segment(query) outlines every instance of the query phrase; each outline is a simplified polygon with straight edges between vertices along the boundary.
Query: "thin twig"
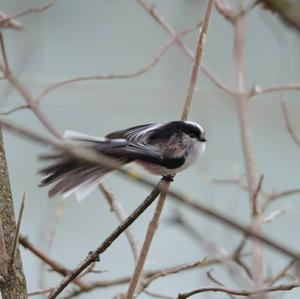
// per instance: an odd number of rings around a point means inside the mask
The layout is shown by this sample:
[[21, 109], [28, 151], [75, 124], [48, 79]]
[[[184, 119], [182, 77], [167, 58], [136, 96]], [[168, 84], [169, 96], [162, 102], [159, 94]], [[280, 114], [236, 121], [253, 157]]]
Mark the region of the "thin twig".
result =
[[228, 1], [220, 0], [216, 0], [216, 8], [221, 15], [228, 21], [229, 21], [232, 25], [235, 19], [236, 15], [236, 14], [232, 7]]
[[285, 91], [300, 91], [300, 83], [292, 83], [290, 84], [282, 85], [278, 85], [265, 88], [262, 88], [258, 86], [254, 86], [250, 92], [249, 93], [249, 98], [255, 97], [255, 96], [263, 94], [276, 92]]
[[266, 283], [270, 286], [274, 285], [276, 282], [285, 277], [288, 271], [294, 266], [297, 261], [296, 259], [292, 259], [282, 270], [278, 272], [278, 274], [273, 277], [272, 278], [267, 280]]
[[281, 199], [285, 197], [292, 196], [300, 193], [300, 189], [292, 189], [290, 190], [283, 191], [281, 192], [271, 193], [270, 195], [266, 196], [266, 199], [263, 205], [262, 209], [263, 211], [267, 209], [271, 203], [275, 202], [277, 200]]
[[178, 299], [185, 299], [192, 296], [200, 293], [209, 292], [220, 292], [233, 295], [246, 297], [247, 296], [265, 294], [271, 292], [285, 291], [292, 290], [292, 289], [300, 287], [300, 283], [292, 283], [290, 284], [282, 285], [271, 287], [254, 290], [233, 290], [221, 287], [207, 287], [198, 289], [188, 292], [179, 294], [177, 298]]
[[139, 293], [143, 291], [144, 289], [148, 288], [151, 283], [155, 280], [161, 277], [164, 277], [175, 274], [180, 273], [187, 270], [194, 269], [200, 267], [208, 266], [213, 260], [209, 260], [205, 258], [201, 259], [191, 263], [187, 263], [179, 266], [171, 267], [172, 268], [162, 270], [153, 275], [148, 278], [146, 278], [148, 274], [144, 274], [146, 279], [141, 283], [141, 288], [139, 291]]
[[38, 291], [31, 292], [27, 294], [29, 298], [31, 296], [43, 295], [51, 292], [52, 290], [52, 288], [47, 289]]
[[193, 67], [190, 81], [188, 89], [184, 107], [181, 118], [182, 121], [187, 121], [192, 102], [196, 84], [197, 83], [198, 73], [200, 69], [204, 52], [204, 50], [208, 28], [214, 6], [215, 0], [209, 0], [208, 3], [202, 27], [197, 46], [196, 53], [193, 63]]
[[258, 202], [258, 196], [262, 188], [262, 184], [265, 176], [261, 175], [257, 186], [254, 192], [252, 200], [252, 210], [253, 216], [257, 216], [261, 213], [260, 210], [260, 206]]
[[48, 0], [44, 5], [40, 6], [32, 7], [25, 10], [8, 15], [0, 20], [0, 26], [6, 26], [4, 25], [12, 20], [12, 19], [23, 16], [33, 13], [38, 13], [48, 9], [49, 8], [54, 4], [55, 0]]
[[[142, 292], [147, 287], [155, 280], [158, 278], [163, 277], [170, 275], [180, 273], [189, 270], [221, 264], [232, 258], [230, 255], [221, 259], [202, 259], [187, 263], [177, 265], [170, 267], [165, 268], [156, 270], [148, 271], [144, 273], [144, 279], [139, 289], [138, 293]], [[126, 284], [130, 282], [131, 277], [127, 276], [129, 277], [125, 277], [112, 280], [103, 280], [94, 282], [90, 284], [83, 289], [76, 290], [69, 292], [69, 294], [62, 298], [64, 299], [70, 299], [80, 295], [83, 293], [90, 292], [98, 288], [112, 287], [117, 285]]]
[[287, 130], [292, 139], [296, 145], [300, 147], [300, 138], [294, 131], [292, 127], [292, 126], [289, 115], [288, 109], [285, 103], [282, 98], [282, 94], [281, 96], [281, 105], [283, 113], [285, 123], [286, 127]]
[[[126, 213], [122, 206], [121, 205], [114, 197], [114, 196], [107, 188], [102, 182], [99, 186], [99, 188], [103, 194], [111, 208], [111, 209], [116, 215], [120, 223], [122, 223], [127, 217]], [[129, 228], [125, 230], [125, 234], [127, 238], [131, 248], [135, 261], [136, 262], [138, 258], [139, 254], [139, 247], [135, 238], [130, 228]]]
[[27, 105], [20, 105], [20, 106], [10, 109], [6, 111], [0, 112], [0, 115], [6, 116], [18, 111], [26, 109], [29, 109], [29, 106]]
[[15, 235], [13, 243], [12, 252], [10, 262], [10, 267], [9, 265], [11, 272], [13, 269], [14, 263], [16, 255], [18, 243], [19, 243], [19, 235], [22, 219], [26, 201], [27, 195], [25, 191], [23, 194], [23, 195], [19, 212], [16, 228]]
[[285, 197], [292, 196], [300, 193], [300, 189], [293, 189], [289, 190], [267, 194], [263, 195], [265, 196], [265, 200], [262, 206], [262, 211], [264, 211], [269, 207], [271, 203], [275, 202], [277, 200], [281, 199]]
[[224, 287], [224, 284], [223, 284], [217, 279], [212, 275], [213, 269], [210, 269], [210, 270], [206, 272], [207, 278], [214, 283], [219, 286], [220, 286]]
[[[14, 19], [10, 18], [4, 23], [0, 25], [1, 28], [11, 28], [16, 30], [20, 30], [24, 29], [24, 25], [20, 22]], [[7, 14], [2, 11], [0, 11], [0, 21], [8, 18]]]

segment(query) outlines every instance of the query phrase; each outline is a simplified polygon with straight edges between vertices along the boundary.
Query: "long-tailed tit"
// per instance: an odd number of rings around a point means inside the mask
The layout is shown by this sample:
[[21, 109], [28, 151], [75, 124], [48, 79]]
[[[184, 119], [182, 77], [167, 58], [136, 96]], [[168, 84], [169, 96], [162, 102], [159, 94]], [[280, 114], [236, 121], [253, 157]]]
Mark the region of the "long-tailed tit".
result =
[[[137, 162], [152, 174], [166, 176], [173, 175], [185, 169], [195, 162], [199, 155], [204, 152], [206, 145], [206, 140], [204, 131], [201, 126], [196, 123], [188, 121], [173, 121], [162, 123], [141, 125], [108, 134], [105, 138], [100, 138], [71, 131], [65, 131], [65, 139], [69, 140], [75, 144], [78, 143], [99, 153], [104, 154], [117, 160], [125, 165], [131, 162]], [[40, 173], [47, 176], [40, 184], [42, 186], [53, 184], [49, 192], [50, 197], [59, 193], [66, 197], [74, 193], [79, 200], [85, 197], [100, 184], [105, 175], [112, 171], [103, 166], [79, 160], [62, 151], [57, 154], [44, 156], [44, 159], [52, 161], [51, 165], [41, 170]]]

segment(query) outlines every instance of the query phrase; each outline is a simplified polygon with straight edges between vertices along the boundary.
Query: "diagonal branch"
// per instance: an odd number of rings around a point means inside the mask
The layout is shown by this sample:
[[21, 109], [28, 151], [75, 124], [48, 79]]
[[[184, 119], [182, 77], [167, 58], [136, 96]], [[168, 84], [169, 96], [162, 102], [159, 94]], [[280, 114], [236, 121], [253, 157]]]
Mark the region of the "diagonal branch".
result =
[[74, 270], [70, 272], [60, 284], [51, 292], [47, 298], [50, 299], [56, 298], [65, 288], [69, 283], [73, 280], [86, 268], [91, 264], [95, 262], [99, 261], [101, 254], [106, 251], [109, 246], [141, 215], [151, 204], [156, 198], [159, 194], [159, 189], [155, 188], [145, 200], [115, 229], [96, 249], [88, 254], [84, 261], [77, 266]]
[[213, 1], [209, 0], [208, 3], [206, 13], [204, 19], [203, 24], [199, 38], [198, 45], [197, 44], [196, 54], [193, 63], [193, 67], [190, 82], [188, 89], [184, 108], [182, 113], [181, 120], [185, 122], [188, 118], [189, 113], [191, 106], [194, 93], [197, 80], [199, 71], [201, 64], [204, 51], [204, 47], [205, 45], [209, 22], [211, 17], [215, 1]]
[[[111, 209], [116, 215], [120, 223], [122, 223], [127, 217], [127, 216], [123, 208], [120, 204], [114, 197], [114, 196], [107, 188], [102, 182], [99, 186], [100, 191], [102, 192], [108, 203]], [[139, 253], [139, 247], [131, 230], [129, 228], [125, 230], [125, 234], [127, 238], [133, 254], [135, 262], [137, 261]]]

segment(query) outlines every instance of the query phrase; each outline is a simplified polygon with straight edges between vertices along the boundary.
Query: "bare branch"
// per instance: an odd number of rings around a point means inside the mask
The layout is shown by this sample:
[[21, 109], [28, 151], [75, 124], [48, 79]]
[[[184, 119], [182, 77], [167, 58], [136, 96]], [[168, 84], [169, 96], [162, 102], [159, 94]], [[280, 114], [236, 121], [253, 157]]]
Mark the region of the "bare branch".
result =
[[1, 27], [4, 28], [9, 28], [17, 30], [21, 30], [25, 28], [24, 27], [22, 23], [18, 21], [7, 16], [7, 14], [1, 11], [0, 12], [0, 22], [4, 19], [8, 20], [2, 24]]
[[[33, 13], [39, 13], [49, 8], [54, 4], [55, 0], [48, 0], [44, 5], [40, 6], [32, 7], [25, 10], [8, 15], [4, 16], [0, 19], [0, 26], [3, 27], [7, 26], [7, 24], [12, 22], [14, 18], [15, 18], [27, 15]], [[18, 27], [18, 28], [15, 29], [23, 29]]]
[[179, 294], [177, 298], [178, 299], [185, 299], [192, 296], [200, 293], [209, 292], [220, 292], [233, 295], [240, 296], [244, 296], [244, 297], [248, 296], [265, 294], [271, 292], [285, 291], [292, 290], [292, 289], [300, 287], [300, 283], [292, 283], [290, 284], [282, 285], [266, 288], [264, 288], [256, 290], [233, 290], [221, 287], [207, 287], [198, 289], [188, 292]]
[[279, 85], [273, 86], [266, 88], [262, 88], [258, 86], [254, 86], [248, 95], [250, 99], [251, 98], [254, 97], [258, 95], [269, 93], [284, 91], [300, 91], [300, 83], [291, 83], [293, 84]]
[[0, 115], [6, 116], [18, 111], [26, 109], [30, 108], [29, 107], [28, 105], [21, 105], [19, 106], [3, 112], [0, 112]]
[[[228, 256], [221, 259], [206, 259], [206, 258], [187, 263], [177, 265], [170, 267], [165, 268], [152, 271], [148, 271], [144, 273], [144, 279], [141, 284], [141, 288], [140, 288], [138, 293], [145, 292], [145, 288], [146, 288], [155, 280], [161, 277], [179, 273], [186, 271], [209, 266], [222, 264], [233, 257]], [[76, 290], [72, 291], [62, 299], [70, 299], [78, 296], [83, 293], [90, 292], [98, 288], [104, 288], [129, 283], [131, 278], [132, 277], [127, 276], [129, 277], [125, 277], [112, 280], [103, 280], [94, 282], [90, 284], [83, 289]]]
[[29, 296], [27, 297], [34, 296], [43, 295], [51, 292], [52, 290], [52, 288], [49, 289], [48, 289], [37, 291], [31, 292], [27, 294]]
[[224, 286], [224, 284], [223, 284], [212, 275], [213, 269], [210, 269], [210, 270], [206, 272], [207, 278], [217, 285], [220, 286]]
[[266, 283], [270, 286], [274, 285], [276, 282], [285, 277], [288, 271], [294, 266], [297, 261], [296, 259], [292, 259], [281, 271], [279, 271], [277, 275], [276, 275], [272, 278], [267, 280]]
[[294, 195], [300, 193], [300, 189], [291, 189], [293, 190], [289, 190], [277, 193], [274, 193], [270, 195], [270, 199], [273, 201], [281, 198]]
[[289, 115], [288, 109], [284, 101], [281, 98], [281, 105], [285, 122], [286, 128], [289, 134], [296, 145], [300, 147], [300, 137], [296, 135], [296, 134], [293, 129], [292, 126]]
[[289, 190], [278, 192], [267, 194], [265, 196], [265, 201], [262, 207], [263, 212], [264, 211], [268, 208], [270, 204], [277, 200], [281, 199], [285, 197], [292, 196], [296, 194], [300, 193], [300, 189], [293, 189]]
[[257, 187], [254, 192], [252, 202], [252, 212], [254, 216], [256, 216], [260, 214], [260, 207], [258, 203], [258, 196], [262, 188], [262, 185], [264, 178], [263, 174], [262, 176], [261, 174]]
[[219, 13], [227, 20], [232, 24], [233, 24], [235, 17], [236, 19], [236, 14], [232, 7], [228, 1], [220, 0], [216, 0], [216, 7]]

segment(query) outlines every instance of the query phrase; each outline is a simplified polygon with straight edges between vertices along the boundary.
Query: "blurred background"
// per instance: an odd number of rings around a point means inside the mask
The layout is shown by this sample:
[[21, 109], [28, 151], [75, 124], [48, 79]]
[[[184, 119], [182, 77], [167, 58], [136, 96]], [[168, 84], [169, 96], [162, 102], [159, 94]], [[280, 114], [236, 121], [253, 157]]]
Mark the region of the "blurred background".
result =
[[[120, 74], [134, 71], [149, 63], [170, 38], [151, 17], [134, 1], [107, 0], [93, 1], [65, 0], [56, 2], [54, 6], [43, 12], [29, 15], [19, 19], [26, 26], [23, 31], [4, 31], [9, 60], [14, 71], [32, 92], [36, 96], [48, 85], [71, 77], [102, 74]], [[120, 80], [97, 80], [70, 84], [57, 89], [43, 99], [41, 108], [61, 131], [69, 129], [100, 136], [112, 131], [138, 124], [180, 119], [192, 67], [190, 61], [175, 43], [151, 70], [136, 78]], [[60, 198], [48, 199], [47, 190], [38, 188], [41, 177], [36, 173], [43, 165], [36, 159], [39, 154], [46, 153], [48, 149], [5, 131], [6, 152], [15, 207], [19, 207], [23, 192], [29, 193], [21, 232], [40, 248], [47, 251], [49, 239], [53, 239], [49, 255], [69, 268], [73, 268], [115, 228], [118, 222], [102, 195], [96, 191], [80, 204], [73, 197], [64, 201]], [[217, 88], [202, 73], [199, 79], [190, 117], [206, 129], [208, 141], [206, 153], [194, 166], [177, 176], [172, 188], [181, 191], [246, 223], [250, 220], [248, 194], [235, 185], [213, 183], [212, 178], [229, 179], [236, 175], [245, 176], [238, 118], [235, 100]], [[282, 24], [279, 19], [268, 11], [257, 8], [247, 17], [246, 50], [246, 84], [249, 89], [255, 84], [264, 87], [300, 82], [300, 35]], [[264, 174], [263, 190], [271, 192], [299, 188], [300, 148], [294, 144], [285, 128], [279, 93], [271, 93], [253, 98], [251, 104], [251, 128], [258, 176]], [[177, 208], [200, 233], [230, 252], [238, 243], [242, 236], [224, 226], [170, 201], [166, 205], [158, 232], [155, 237], [146, 266], [150, 270], [192, 261], [206, 256], [210, 259], [214, 256], [181, 229], [169, 221]], [[233, 56], [233, 27], [215, 10], [209, 30], [203, 64], [217, 77], [230, 86], [236, 87], [235, 66]], [[264, 226], [264, 232], [295, 249], [299, 250], [298, 228], [300, 224], [300, 193], [273, 203], [266, 212], [266, 216], [282, 206], [287, 212]], [[157, 0], [156, 10], [179, 32], [196, 24], [203, 16], [206, 2], [199, 0]], [[134, 268], [134, 261], [126, 239], [122, 235], [101, 258], [101, 262], [95, 267], [106, 272], [89, 276], [91, 280], [110, 279], [131, 275]], [[206, 274], [207, 269], [157, 279], [149, 288], [154, 292], [171, 295], [209, 284]], [[106, 184], [129, 214], [148, 194], [150, 190], [114, 174]], [[29, 291], [56, 286], [61, 279], [60, 275], [43, 269], [39, 260], [28, 251], [22, 249], [22, 257]], [[289, 108], [293, 127], [300, 133], [300, 109], [299, 92], [291, 91], [281, 93]], [[6, 111], [23, 103], [23, 99], [1, 80], [0, 111]], [[11, 120], [48, 135], [31, 111], [23, 110], [10, 115]], [[275, 273], [289, 261], [285, 258], [265, 248], [265, 273]], [[30, 6], [45, 3], [40, 1], [0, 0], [1, 10], [8, 13], [22, 10]], [[133, 224], [132, 229], [138, 241], [142, 243], [148, 222], [153, 212], [152, 206]], [[79, 298], [108, 298], [127, 289], [125, 285], [93, 291]], [[223, 268], [216, 265], [214, 274], [229, 286], [237, 286], [225, 273]], [[200, 32], [196, 30], [183, 39], [194, 50]], [[273, 298], [299, 299], [300, 291], [295, 290], [287, 293], [272, 295]], [[194, 298], [226, 298], [222, 295], [203, 294]], [[232, 1], [233, 5], [238, 5], [240, 1]], [[138, 298], [149, 298], [143, 294]]]

